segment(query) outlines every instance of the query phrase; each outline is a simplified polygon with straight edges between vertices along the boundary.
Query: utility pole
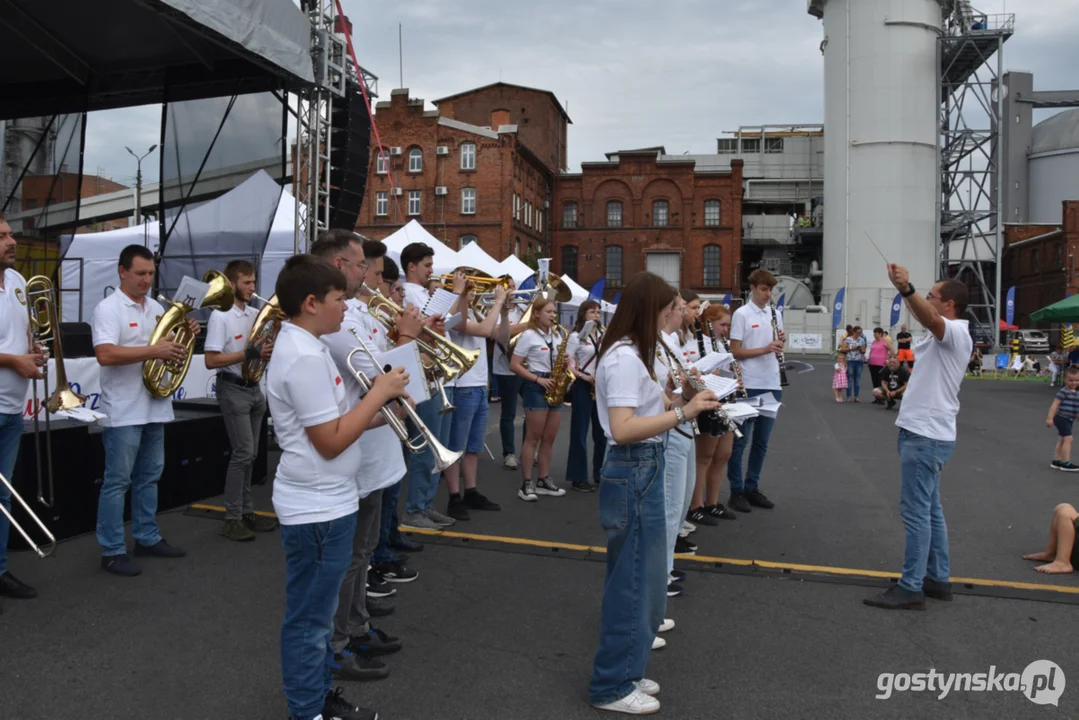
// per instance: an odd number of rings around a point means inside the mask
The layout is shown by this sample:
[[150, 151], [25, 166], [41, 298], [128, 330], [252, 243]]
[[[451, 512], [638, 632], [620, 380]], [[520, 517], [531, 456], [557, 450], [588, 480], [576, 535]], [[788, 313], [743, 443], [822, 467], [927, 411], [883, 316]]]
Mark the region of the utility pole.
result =
[[141, 225], [143, 220], [141, 209], [141, 195], [142, 185], [141, 162], [157, 148], [157, 144], [153, 144], [145, 154], [140, 157], [127, 146], [125, 148], [137, 161], [136, 190], [136, 218], [137, 224]]

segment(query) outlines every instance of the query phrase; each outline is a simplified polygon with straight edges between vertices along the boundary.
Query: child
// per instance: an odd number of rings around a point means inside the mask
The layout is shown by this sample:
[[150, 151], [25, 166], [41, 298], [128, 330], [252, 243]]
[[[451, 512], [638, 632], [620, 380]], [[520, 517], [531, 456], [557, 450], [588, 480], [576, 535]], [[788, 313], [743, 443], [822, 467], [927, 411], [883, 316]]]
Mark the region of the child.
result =
[[1045, 427], [1055, 427], [1060, 435], [1054, 451], [1054, 458], [1050, 467], [1068, 472], [1074, 472], [1079, 471], [1079, 466], [1074, 465], [1070, 460], [1072, 440], [1072, 427], [1076, 416], [1079, 412], [1079, 368], [1071, 367], [1065, 371], [1064, 382], [1065, 386], [1058, 391], [1050, 408]]
[[840, 352], [837, 356], [837, 361], [834, 366], [833, 387], [836, 403], [843, 403], [843, 392], [848, 386], [847, 365], [845, 352]]

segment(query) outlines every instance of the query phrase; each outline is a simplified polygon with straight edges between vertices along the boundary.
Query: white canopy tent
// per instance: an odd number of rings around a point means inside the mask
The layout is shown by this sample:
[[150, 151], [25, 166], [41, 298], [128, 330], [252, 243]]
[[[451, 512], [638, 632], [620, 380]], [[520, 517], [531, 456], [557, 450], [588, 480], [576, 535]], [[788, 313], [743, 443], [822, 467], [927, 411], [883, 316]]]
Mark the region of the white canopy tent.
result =
[[494, 277], [504, 274], [501, 270], [501, 264], [482, 249], [477, 242], [472, 242], [457, 252], [457, 259], [461, 266], [471, 267], [484, 272]]
[[514, 255], [510, 255], [499, 263], [499, 270], [498, 275], [507, 274], [511, 276], [519, 287], [524, 280], [534, 275], [534, 271], [527, 265]]
[[589, 292], [567, 275], [563, 274], [560, 278], [570, 289], [573, 297], [565, 304], [577, 306], [588, 299]]
[[[388, 253], [400, 266], [400, 254], [405, 247], [413, 243], [425, 243], [434, 249], [434, 273], [439, 274], [450, 273], [462, 263], [458, 262], [457, 253], [444, 244], [428, 232], [419, 222], [413, 220], [381, 241], [387, 246]], [[405, 267], [400, 267], [401, 273], [404, 277]]]

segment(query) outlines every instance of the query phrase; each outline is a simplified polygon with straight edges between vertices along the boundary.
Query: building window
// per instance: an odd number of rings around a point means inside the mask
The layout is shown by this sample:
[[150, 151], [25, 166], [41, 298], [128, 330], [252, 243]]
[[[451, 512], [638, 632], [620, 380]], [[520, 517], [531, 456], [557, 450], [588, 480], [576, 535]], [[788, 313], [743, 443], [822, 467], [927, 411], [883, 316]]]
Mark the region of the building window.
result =
[[577, 281], [578, 265], [578, 249], [574, 246], [564, 246], [562, 249], [562, 259], [561, 266], [563, 273], [575, 281]]
[[521, 248], [520, 237], [515, 238], [514, 251], [514, 256], [520, 257], [520, 250]]
[[387, 155], [384, 150], [380, 150], [377, 154], [376, 167], [376, 174], [387, 174]]
[[784, 149], [784, 138], [780, 137], [771, 137], [765, 139], [765, 152], [768, 153], [775, 154], [782, 153]]
[[543, 231], [543, 214], [541, 211], [537, 211], [536, 216], [536, 226], [537, 232], [542, 233]]
[[388, 213], [388, 192], [381, 191], [376, 193], [376, 216], [386, 216]]
[[1056, 261], [1056, 265], [1058, 269], [1065, 269], [1064, 261], [1063, 248], [1062, 244], [1058, 243], [1055, 247]]
[[622, 227], [622, 214], [623, 206], [621, 201], [609, 201], [607, 204], [607, 227]]
[[742, 153], [760, 153], [760, 138], [742, 138]]
[[466, 188], [461, 190], [461, 214], [476, 214], [476, 190], [471, 188]]
[[411, 216], [417, 216], [421, 214], [421, 195], [422, 191], [416, 190], [410, 190], [408, 193], [408, 214]]
[[578, 208], [576, 203], [566, 203], [563, 208], [563, 213], [562, 228], [577, 228], [577, 210]]
[[704, 206], [704, 226], [719, 226], [721, 219], [721, 205], [719, 200], [706, 200]]
[[459, 249], [463, 249], [467, 245], [468, 245], [477, 241], [477, 236], [469, 234], [460, 237], [459, 242]]
[[422, 150], [415, 148], [409, 151], [409, 172], [422, 172], [423, 168], [423, 163]]
[[1036, 273], [1039, 272], [1040, 260], [1040, 253], [1039, 249], [1034, 249], [1032, 253], [1032, 271]]
[[669, 220], [669, 203], [665, 200], [656, 200], [653, 204], [653, 226], [662, 227], [667, 227]]
[[531, 202], [525, 202], [525, 222], [526, 226], [531, 227], [532, 225], [532, 210], [533, 208]]
[[513, 217], [516, 221], [520, 219], [520, 198], [515, 192], [513, 198]]
[[623, 271], [622, 263], [623, 257], [621, 246], [608, 246], [606, 249], [606, 272], [607, 286], [612, 287], [622, 287]]
[[737, 138], [721, 138], [717, 140], [717, 154], [734, 154], [738, 152], [737, 142], [738, 144]]
[[717, 288], [720, 286], [721, 262], [721, 250], [719, 246], [715, 245], [706, 245], [703, 249], [703, 286]]
[[476, 166], [476, 147], [474, 143], [466, 143], [461, 145], [460, 150], [460, 168], [463, 170], [474, 170]]

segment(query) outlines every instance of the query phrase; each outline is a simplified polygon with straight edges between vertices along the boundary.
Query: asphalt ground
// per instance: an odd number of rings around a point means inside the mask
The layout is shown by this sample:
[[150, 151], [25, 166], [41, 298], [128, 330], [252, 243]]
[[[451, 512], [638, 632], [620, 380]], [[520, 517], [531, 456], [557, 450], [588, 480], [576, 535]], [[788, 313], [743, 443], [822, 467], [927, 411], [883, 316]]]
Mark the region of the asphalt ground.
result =
[[[699, 558], [678, 561], [689, 573], [685, 595], [669, 600], [667, 615], [677, 622], [667, 648], [653, 653], [647, 674], [661, 684], [662, 715], [675, 718], [906, 718], [933, 712], [949, 718], [1079, 717], [1079, 691], [1065, 689], [1057, 707], [1036, 705], [1019, 692], [899, 692], [878, 700], [881, 673], [1020, 673], [1036, 659], [1052, 660], [1076, 683], [1079, 655], [1073, 644], [1079, 577], [1040, 575], [1020, 555], [1043, 549], [1052, 506], [1077, 501], [1079, 478], [1048, 468], [1056, 433], [1043, 426], [1053, 391], [1038, 383], [969, 380], [963, 385], [957, 449], [943, 474], [942, 495], [950, 530], [953, 576], [971, 580], [950, 604], [931, 601], [927, 612], [886, 612], [865, 607], [860, 600], [889, 582], [872, 574], [899, 571], [904, 533], [899, 517], [895, 414], [868, 403], [838, 405], [831, 399], [830, 371], [823, 369], [792, 378], [774, 434], [761, 488], [778, 506], [695, 532]], [[99, 570], [97, 544], [91, 535], [61, 544], [57, 558], [42, 562], [23, 552], [13, 555], [11, 569], [41, 592], [37, 601], [3, 601], [0, 617], [0, 718], [227, 719], [286, 718], [277, 643], [283, 607], [283, 558], [277, 533], [243, 545], [221, 539], [214, 519], [175, 511], [160, 517], [163, 535], [189, 552], [183, 561], [144, 560], [142, 577], [118, 579]], [[504, 507], [499, 513], [477, 513], [441, 537], [418, 536], [427, 546], [413, 558], [420, 578], [399, 588], [395, 613], [380, 626], [404, 639], [405, 650], [389, 659], [391, 678], [366, 684], [344, 683], [348, 696], [392, 719], [598, 718], [606, 715], [587, 706], [587, 685], [596, 639], [603, 574], [603, 535], [596, 516], [595, 496], [576, 493], [527, 505], [514, 497], [519, 476], [482, 457], [480, 488]], [[554, 478], [564, 474], [568, 410], [555, 455]], [[498, 457], [497, 405], [491, 405], [488, 442]], [[259, 507], [269, 510], [269, 485], [255, 489]]]

